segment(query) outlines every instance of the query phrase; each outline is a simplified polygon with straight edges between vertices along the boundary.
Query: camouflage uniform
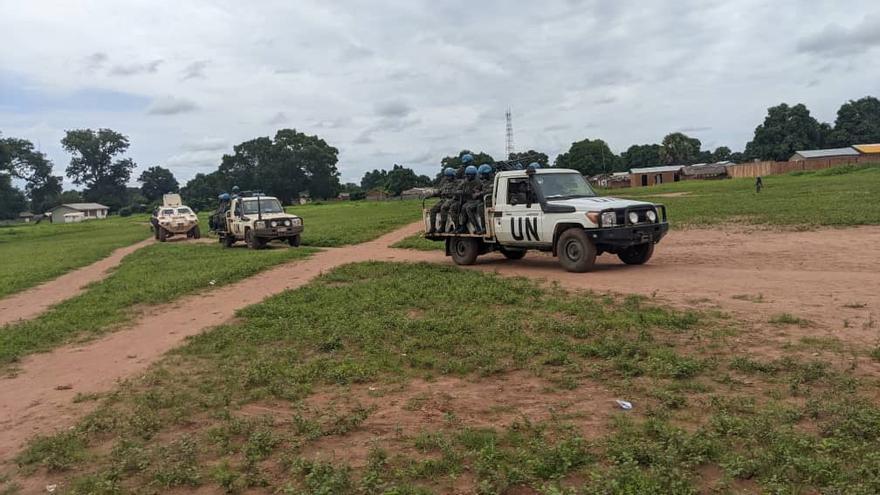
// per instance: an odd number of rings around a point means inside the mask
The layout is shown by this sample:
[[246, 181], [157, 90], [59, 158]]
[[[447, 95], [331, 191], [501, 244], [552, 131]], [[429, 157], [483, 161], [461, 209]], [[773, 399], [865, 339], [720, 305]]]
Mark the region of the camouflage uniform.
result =
[[[464, 180], [461, 189], [461, 201], [459, 204], [458, 214], [457, 218], [458, 232], [463, 233], [467, 233], [467, 223], [470, 218], [468, 213], [468, 209], [473, 207], [474, 202], [479, 202], [481, 187], [481, 182], [475, 177]], [[479, 224], [474, 224], [477, 228]]]
[[491, 198], [494, 188], [494, 178], [490, 176], [482, 177], [478, 180], [479, 184], [473, 193], [471, 199], [465, 204], [465, 211], [469, 220], [477, 229], [477, 233], [485, 233], [485, 222], [483, 213], [485, 209], [485, 202], [484, 198], [488, 195], [491, 202]]
[[457, 231], [463, 229], [464, 219], [460, 218], [463, 217], [463, 203], [464, 187], [467, 182], [467, 179], [456, 179], [453, 189], [453, 198], [450, 203], [449, 214], [455, 223]]
[[440, 216], [439, 232], [445, 232], [448, 214], [454, 198], [454, 194], [453, 190], [455, 186], [455, 180], [448, 177], [443, 177], [439, 189], [440, 200], [430, 208], [430, 232], [436, 232], [436, 223], [438, 212]]

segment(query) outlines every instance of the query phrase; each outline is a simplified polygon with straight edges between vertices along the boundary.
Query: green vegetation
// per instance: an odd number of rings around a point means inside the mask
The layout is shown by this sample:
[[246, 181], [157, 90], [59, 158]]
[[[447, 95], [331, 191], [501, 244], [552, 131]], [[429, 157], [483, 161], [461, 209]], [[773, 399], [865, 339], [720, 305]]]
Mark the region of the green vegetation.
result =
[[769, 321], [770, 323], [778, 325], [796, 325], [804, 327], [812, 325], [809, 320], [792, 315], [788, 313], [782, 313], [772, 317]]
[[[880, 194], [880, 164], [843, 166], [824, 170], [763, 177], [764, 189], [759, 195], [754, 190], [754, 179], [749, 178], [712, 181], [686, 181], [651, 187], [606, 191], [602, 194], [662, 203], [668, 207], [670, 223], [676, 226], [709, 226], [732, 223], [805, 227], [880, 224], [880, 203], [876, 199]], [[670, 193], [687, 193], [680, 196], [659, 196]]]
[[0, 227], [0, 257], [3, 261], [3, 268], [0, 272], [0, 297], [15, 293], [54, 278], [69, 271], [92, 263], [105, 257], [115, 249], [126, 246], [150, 237], [148, 218], [142, 215], [124, 218], [114, 217], [98, 221], [91, 221], [73, 224], [53, 224], [47, 223], [18, 225], [13, 227]]
[[244, 249], [225, 249], [218, 245], [187, 243], [166, 243], [150, 245], [126, 257], [113, 273], [105, 279], [92, 285], [82, 294], [58, 304], [36, 319], [0, 328], [0, 365], [8, 364], [30, 353], [48, 350], [70, 340], [97, 335], [128, 321], [136, 314], [133, 308], [167, 302], [181, 295], [222, 285], [250, 276], [268, 267], [288, 260], [302, 258], [312, 253], [311, 249], [272, 249], [256, 251]]
[[[362, 263], [340, 267], [299, 290], [286, 292], [241, 312], [242, 321], [198, 335], [141, 376], [100, 400], [99, 408], [72, 430], [34, 440], [17, 460], [25, 472], [45, 469], [72, 482], [71, 493], [164, 492], [177, 487], [208, 486], [236, 493], [262, 487], [285, 493], [430, 493], [460, 490], [496, 494], [526, 486], [543, 493], [682, 493], [739, 491], [785, 493], [876, 493], [880, 486], [880, 408], [860, 392], [862, 385], [850, 372], [794, 355], [768, 361], [743, 349], [726, 322], [715, 317], [656, 308], [639, 297], [620, 298], [542, 288], [529, 281], [425, 264]], [[454, 402], [439, 405], [437, 396], [408, 392], [412, 384], [444, 377], [461, 377], [461, 387], [482, 386], [487, 411], [459, 409]], [[529, 396], [529, 410], [505, 402], [507, 384], [524, 382], [522, 376], [538, 378], [545, 388]], [[387, 417], [366, 429], [377, 410], [397, 401], [410, 415], [389, 426]], [[630, 413], [613, 409], [610, 400], [585, 387], [597, 387], [636, 404]], [[535, 403], [542, 403], [549, 416], [536, 415]], [[479, 291], [450, 291], [449, 287], [480, 287]], [[431, 411], [442, 416], [436, 421], [423, 421]], [[585, 426], [583, 420], [603, 422], [602, 427]], [[499, 411], [509, 419], [491, 421]], [[336, 454], [324, 450], [335, 443]]]
[[391, 246], [395, 248], [410, 249], [425, 251], [444, 250], [444, 242], [432, 241], [424, 238], [421, 233], [410, 236], [399, 241]]
[[374, 239], [399, 227], [419, 220], [421, 216], [421, 202], [417, 200], [405, 201], [367, 201], [324, 203], [287, 207], [286, 211], [301, 216], [304, 222], [303, 245], [328, 247], [360, 243]]

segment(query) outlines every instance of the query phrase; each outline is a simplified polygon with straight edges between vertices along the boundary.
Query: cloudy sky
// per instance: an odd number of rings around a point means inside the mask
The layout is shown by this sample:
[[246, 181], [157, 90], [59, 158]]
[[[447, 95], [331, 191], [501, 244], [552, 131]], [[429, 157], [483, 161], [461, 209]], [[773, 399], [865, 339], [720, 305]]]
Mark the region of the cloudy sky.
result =
[[431, 174], [442, 157], [465, 147], [502, 157], [505, 143], [504, 110], [512, 107], [516, 149], [539, 149], [554, 157], [577, 139], [603, 138], [619, 153], [631, 144], [659, 142], [667, 132], [683, 131], [702, 140], [705, 149], [723, 145], [740, 151], [771, 104], [804, 102], [820, 120], [832, 121], [841, 102], [870, 94], [880, 97], [880, 1], [608, 1], [546, 0], [539, 2], [431, 0], [318, 1], [306, 0], [125, 0], [0, 0], [0, 133], [30, 139], [51, 157], [60, 175], [70, 159], [58, 145], [65, 129], [110, 127], [131, 137], [130, 154], [142, 169], [156, 164], [171, 168], [182, 182], [199, 172], [212, 172], [234, 144], [287, 127], [320, 136], [339, 149], [342, 180], [357, 182], [365, 171], [400, 163]]

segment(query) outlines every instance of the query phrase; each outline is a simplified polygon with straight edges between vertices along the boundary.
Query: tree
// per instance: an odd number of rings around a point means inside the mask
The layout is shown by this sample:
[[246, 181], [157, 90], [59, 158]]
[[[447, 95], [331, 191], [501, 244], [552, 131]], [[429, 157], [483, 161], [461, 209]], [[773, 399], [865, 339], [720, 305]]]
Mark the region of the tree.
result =
[[43, 153], [34, 149], [33, 143], [25, 139], [6, 138], [0, 140], [0, 172], [4, 171], [11, 177], [25, 181], [25, 193], [31, 204], [31, 209], [36, 212], [42, 212], [58, 204], [58, 199], [61, 192], [61, 178], [52, 175], [53, 166]]
[[857, 100], [851, 100], [843, 104], [838, 111], [834, 127], [829, 136], [829, 143], [835, 146], [847, 146], [858, 144], [880, 143], [880, 100], [870, 95]]
[[59, 204], [72, 203], [83, 202], [83, 197], [80, 191], [73, 190], [69, 190], [61, 192], [59, 199]]
[[730, 160], [732, 154], [730, 148], [724, 146], [720, 146], [713, 151], [711, 155], [711, 160], [713, 163], [717, 162]]
[[228, 185], [223, 176], [218, 170], [210, 174], [199, 173], [186, 183], [186, 184], [180, 191], [184, 203], [197, 211], [210, 209], [216, 206], [218, 201], [217, 196], [224, 191], [228, 190]]
[[643, 145], [632, 145], [624, 152], [621, 155], [622, 164], [625, 170], [633, 168], [656, 166], [661, 163], [660, 154], [659, 154], [661, 146], [658, 144], [645, 144]]
[[664, 137], [659, 152], [660, 161], [668, 165], [683, 165], [696, 163], [699, 158], [701, 143], [699, 139], [693, 138], [679, 132], [671, 133]]
[[385, 189], [395, 196], [399, 196], [405, 190], [415, 187], [426, 187], [431, 185], [431, 179], [423, 175], [416, 175], [412, 169], [395, 164], [392, 169], [387, 175], [387, 181], [385, 185]]
[[367, 172], [361, 180], [360, 187], [365, 191], [369, 191], [373, 189], [384, 189], [387, 180], [388, 171], [375, 169], [373, 171]]
[[529, 150], [525, 152], [511, 153], [507, 156], [509, 161], [519, 161], [524, 167], [533, 162], [537, 162], [543, 167], [547, 167], [549, 164], [549, 157], [544, 153], [533, 150]]
[[100, 129], [96, 131], [89, 129], [66, 130], [66, 135], [61, 141], [62, 147], [73, 156], [65, 173], [75, 184], [87, 186], [83, 194], [86, 200], [104, 203], [113, 210], [127, 204], [126, 185], [136, 164], [129, 158], [116, 158], [126, 152], [129, 146], [128, 137], [110, 129]]
[[622, 165], [619, 157], [614, 154], [603, 140], [599, 139], [592, 140], [586, 139], [572, 144], [568, 152], [558, 155], [553, 166], [564, 168], [576, 169], [584, 175], [595, 175], [603, 173], [609, 173], [620, 169]]
[[798, 150], [816, 149], [823, 147], [830, 128], [827, 124], [821, 124], [811, 116], [809, 111], [805, 105], [799, 104], [792, 106], [783, 103], [777, 106], [769, 108], [763, 123], [755, 129], [753, 140], [747, 143], [744, 153], [747, 159], [786, 161]]
[[142, 172], [138, 180], [141, 184], [141, 194], [150, 202], [158, 201], [165, 193], [175, 193], [179, 191], [179, 186], [178, 182], [170, 170], [159, 166], [153, 166]]
[[25, 196], [23, 192], [12, 185], [11, 176], [5, 173], [0, 172], [0, 219], [8, 220], [17, 218], [19, 214], [27, 208], [27, 204]]

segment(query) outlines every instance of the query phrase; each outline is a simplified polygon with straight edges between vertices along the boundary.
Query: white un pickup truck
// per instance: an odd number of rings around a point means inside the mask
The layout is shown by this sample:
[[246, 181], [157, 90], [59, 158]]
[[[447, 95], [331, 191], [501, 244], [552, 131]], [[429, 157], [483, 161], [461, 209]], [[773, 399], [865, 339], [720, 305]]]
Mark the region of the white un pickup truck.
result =
[[[538, 250], [552, 253], [567, 271], [584, 272], [592, 270], [597, 254], [614, 253], [626, 264], [643, 264], [651, 258], [655, 246], [668, 231], [668, 226], [665, 205], [598, 196], [579, 172], [569, 169], [548, 168], [497, 172], [494, 178], [494, 193], [485, 197], [484, 215], [486, 230], [485, 235], [475, 234], [474, 226], [468, 225], [468, 233], [440, 232], [424, 235], [428, 240], [445, 241], [446, 256], [451, 256], [457, 265], [473, 265], [478, 255], [499, 250], [507, 259], [521, 259], [528, 250]], [[430, 224], [429, 211], [423, 210], [426, 233]]]

